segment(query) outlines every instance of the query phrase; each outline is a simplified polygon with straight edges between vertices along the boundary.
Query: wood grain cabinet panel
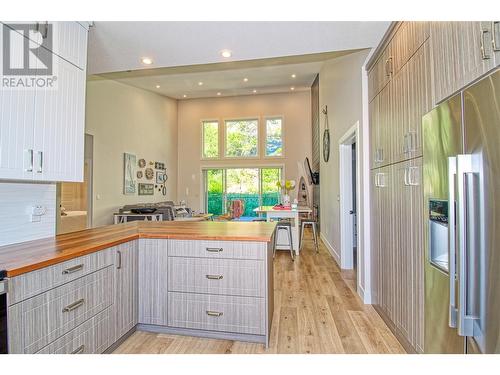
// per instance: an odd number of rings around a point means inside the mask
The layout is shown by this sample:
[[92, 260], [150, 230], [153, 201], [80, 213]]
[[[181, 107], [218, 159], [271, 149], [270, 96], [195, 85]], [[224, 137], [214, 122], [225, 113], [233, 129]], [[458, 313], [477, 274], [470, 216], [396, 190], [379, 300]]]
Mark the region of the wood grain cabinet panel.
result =
[[165, 326], [168, 324], [167, 318], [168, 312], [168, 296], [167, 292], [168, 288], [168, 249], [170, 240], [160, 239], [139, 239], [138, 269], [139, 281], [138, 279], [139, 291], [138, 295], [139, 301], [138, 322], [144, 324], [160, 325]]
[[100, 312], [109, 307], [113, 302], [113, 271], [111, 266], [103, 269], [9, 307], [8, 311], [9, 323], [13, 321], [14, 332], [9, 330], [9, 350], [13, 353], [34, 353]]
[[168, 318], [169, 326], [173, 327], [239, 333], [245, 334], [266, 335], [266, 319], [265, 298], [228, 296], [169, 292], [169, 311]]
[[113, 263], [113, 254], [110, 248], [81, 257], [76, 258], [51, 266], [27, 273], [11, 278], [9, 282], [9, 287], [8, 304], [12, 305], [26, 299], [91, 273], [109, 266]]
[[112, 308], [108, 308], [82, 324], [37, 352], [37, 354], [99, 354], [104, 352], [113, 342], [110, 334], [110, 330], [112, 323]]
[[247, 260], [192, 258], [170, 257], [168, 261], [168, 291], [244, 296], [261, 297], [265, 297], [266, 291], [266, 283], [265, 285], [266, 273], [265, 265], [264, 261]]
[[111, 249], [114, 255], [115, 262], [114, 266], [115, 274], [115, 288], [114, 299], [113, 334], [115, 342], [137, 325], [138, 319], [138, 264], [139, 258], [138, 241], [134, 240], [117, 246]]

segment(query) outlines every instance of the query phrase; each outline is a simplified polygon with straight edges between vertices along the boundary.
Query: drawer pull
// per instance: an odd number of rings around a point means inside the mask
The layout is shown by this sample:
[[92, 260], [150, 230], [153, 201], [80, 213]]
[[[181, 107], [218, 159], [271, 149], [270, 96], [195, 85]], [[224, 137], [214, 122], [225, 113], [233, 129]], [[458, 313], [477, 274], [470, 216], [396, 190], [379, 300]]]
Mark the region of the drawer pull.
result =
[[81, 300], [76, 301], [73, 303], [63, 308], [62, 312], [69, 312], [74, 310], [80, 307], [84, 304], [85, 300], [83, 299], [79, 299]]
[[85, 346], [86, 345], [81, 345], [81, 346], [77, 348], [73, 351], [72, 350], [71, 354], [80, 354], [84, 352]]
[[206, 248], [206, 251], [209, 252], [222, 252], [223, 250], [223, 248]]
[[219, 280], [223, 279], [223, 275], [208, 275], [207, 273], [206, 277], [207, 279], [212, 280]]
[[82, 270], [84, 268], [84, 264], [80, 264], [66, 269], [62, 271], [62, 274], [69, 274]]
[[220, 312], [207, 310], [206, 313], [207, 315], [215, 317], [219, 317], [223, 315], [223, 312]]

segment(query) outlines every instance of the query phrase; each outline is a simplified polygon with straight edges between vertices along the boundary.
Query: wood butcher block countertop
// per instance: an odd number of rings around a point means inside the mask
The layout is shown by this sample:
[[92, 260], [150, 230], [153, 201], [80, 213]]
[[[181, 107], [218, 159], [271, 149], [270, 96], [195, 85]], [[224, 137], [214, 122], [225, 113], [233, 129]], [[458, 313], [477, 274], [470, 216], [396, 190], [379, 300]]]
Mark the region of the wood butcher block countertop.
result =
[[139, 238], [152, 238], [202, 240], [253, 241], [260, 242], [270, 242], [275, 228], [275, 223], [259, 222], [214, 222], [210, 221], [196, 222], [136, 222], [127, 223], [107, 226], [60, 235], [54, 237], [0, 247], [0, 270], [5, 270], [8, 277], [12, 277], [104, 249]]

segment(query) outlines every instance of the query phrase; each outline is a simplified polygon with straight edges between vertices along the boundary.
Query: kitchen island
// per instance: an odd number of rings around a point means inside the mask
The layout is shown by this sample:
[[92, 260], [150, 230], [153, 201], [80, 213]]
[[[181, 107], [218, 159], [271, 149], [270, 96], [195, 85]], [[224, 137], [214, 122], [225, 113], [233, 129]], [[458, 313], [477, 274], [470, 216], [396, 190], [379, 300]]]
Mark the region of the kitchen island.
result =
[[136, 329], [158, 332], [268, 343], [273, 312], [273, 282], [272, 241], [275, 229], [275, 223], [195, 222], [133, 222], [71, 233], [47, 239], [0, 247], [0, 269], [5, 270], [8, 277], [8, 325], [9, 353], [99, 353], [111, 351]]

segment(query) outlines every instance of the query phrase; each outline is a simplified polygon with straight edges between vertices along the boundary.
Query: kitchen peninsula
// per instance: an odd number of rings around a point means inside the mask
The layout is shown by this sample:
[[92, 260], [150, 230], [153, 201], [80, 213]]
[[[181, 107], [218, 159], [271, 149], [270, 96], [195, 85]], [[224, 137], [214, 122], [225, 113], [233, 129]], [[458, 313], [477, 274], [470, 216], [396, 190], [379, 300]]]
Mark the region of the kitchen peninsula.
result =
[[149, 331], [257, 342], [268, 345], [273, 311], [273, 283], [272, 240], [275, 228], [275, 223], [195, 222], [132, 222], [61, 235], [56, 237], [0, 247], [0, 268], [8, 278], [8, 325], [9, 353], [95, 353], [110, 352], [136, 329]]

